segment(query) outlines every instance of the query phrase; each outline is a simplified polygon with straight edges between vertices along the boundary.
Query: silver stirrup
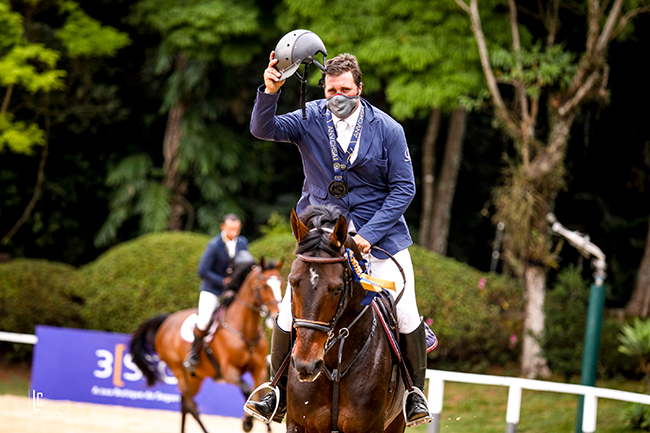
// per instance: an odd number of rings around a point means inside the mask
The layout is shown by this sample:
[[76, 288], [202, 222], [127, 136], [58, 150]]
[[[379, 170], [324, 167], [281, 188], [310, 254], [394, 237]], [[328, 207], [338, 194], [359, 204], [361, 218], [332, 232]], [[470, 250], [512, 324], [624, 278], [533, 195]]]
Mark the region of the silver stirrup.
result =
[[408, 396], [412, 393], [418, 394], [423, 398], [428, 410], [428, 402], [423, 392], [419, 388], [414, 386], [412, 389], [405, 392], [403, 398], [403, 415], [406, 422], [406, 427], [413, 427], [431, 422], [433, 418], [429, 412], [429, 416], [423, 417], [411, 422], [408, 422], [406, 410], [406, 405]]
[[[252, 391], [247, 400], [244, 406], [244, 412], [250, 415], [266, 424], [270, 424], [275, 416], [279, 406], [280, 398], [280, 391], [277, 385], [274, 387], [270, 386], [272, 382], [265, 382]], [[253, 396], [258, 392], [266, 387], [276, 393], [276, 403], [275, 408], [273, 412], [267, 420], [261, 415], [249, 409], [247, 406]]]

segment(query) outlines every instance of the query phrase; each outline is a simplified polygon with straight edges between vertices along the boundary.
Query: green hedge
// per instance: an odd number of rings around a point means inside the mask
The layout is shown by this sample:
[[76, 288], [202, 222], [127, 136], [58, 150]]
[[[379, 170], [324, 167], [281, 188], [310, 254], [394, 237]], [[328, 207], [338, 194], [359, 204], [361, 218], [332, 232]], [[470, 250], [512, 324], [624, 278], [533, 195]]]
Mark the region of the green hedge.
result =
[[75, 293], [85, 301], [82, 310], [82, 316], [87, 328], [117, 332], [132, 332], [143, 320], [160, 313], [168, 313], [197, 306], [200, 280], [197, 275], [197, 269], [200, 258], [210, 238], [205, 235], [186, 232], [165, 232], [145, 235], [112, 248], [93, 262], [80, 269], [80, 275], [85, 283], [75, 288]]
[[433, 368], [450, 369], [468, 371], [486, 371], [490, 365], [502, 365], [508, 362], [518, 360], [520, 344], [510, 340], [514, 337], [521, 341], [523, 305], [522, 290], [513, 280], [501, 275], [481, 272], [467, 265], [446, 257], [440, 256], [415, 244], [410, 250], [413, 262], [416, 282], [416, 291], [420, 314], [433, 323], [431, 327], [439, 338], [439, 346], [429, 356], [429, 365]]
[[80, 284], [78, 272], [74, 267], [64, 264], [32, 259], [16, 259], [7, 263], [0, 264], [0, 330], [11, 332], [34, 334], [36, 324], [69, 327], [82, 327], [83, 323], [80, 317], [81, 299], [75, 297], [72, 289]]
[[[112, 248], [93, 262], [77, 270], [64, 265], [31, 260], [16, 260], [0, 269], [18, 268], [20, 264], [35, 269], [22, 269], [16, 272], [23, 279], [13, 279], [9, 285], [40, 308], [41, 313], [33, 314], [31, 308], [17, 308], [17, 314], [5, 314], [3, 329], [21, 332], [33, 332], [33, 323], [41, 323], [62, 326], [81, 326], [85, 328], [117, 332], [132, 332], [141, 322], [154, 315], [197, 306], [199, 281], [195, 271], [209, 237], [188, 232], [165, 232], [145, 235]], [[510, 280], [499, 275], [482, 273], [464, 264], [434, 254], [418, 246], [412, 246], [411, 253], [415, 269], [418, 300], [421, 315], [433, 321], [432, 327], [440, 339], [440, 345], [430, 356], [431, 365], [437, 368], [483, 369], [492, 364], [515, 360], [518, 347], [510, 348], [510, 335], [520, 335], [521, 317], [521, 290]], [[269, 232], [265, 237], [251, 243], [250, 249], [255, 258], [283, 259], [282, 274], [286, 280], [294, 257], [295, 239], [288, 233]], [[31, 323], [31, 328], [15, 325], [22, 322]], [[48, 304], [37, 300], [47, 294]], [[34, 275], [42, 275], [40, 279], [32, 281]], [[5, 271], [0, 277], [8, 279]]]

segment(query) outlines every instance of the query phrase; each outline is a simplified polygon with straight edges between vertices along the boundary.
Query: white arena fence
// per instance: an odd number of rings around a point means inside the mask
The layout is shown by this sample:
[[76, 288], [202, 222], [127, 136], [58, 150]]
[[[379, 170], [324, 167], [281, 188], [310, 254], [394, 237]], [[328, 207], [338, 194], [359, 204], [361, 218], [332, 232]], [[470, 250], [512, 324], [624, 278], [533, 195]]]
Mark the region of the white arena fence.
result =
[[489, 385], [505, 386], [509, 388], [506, 416], [506, 433], [516, 433], [516, 429], [519, 422], [522, 396], [522, 389], [584, 395], [584, 400], [582, 426], [583, 433], [592, 433], [596, 431], [597, 408], [597, 398], [604, 398], [650, 405], [650, 395], [629, 392], [588, 386], [535, 380], [519, 378], [484, 375], [454, 372], [428, 369], [426, 375], [429, 380], [428, 400], [430, 409], [434, 417], [434, 421], [428, 425], [428, 433], [438, 433], [441, 413], [443, 409], [444, 387], [444, 381]]
[[[428, 369], [425, 376], [429, 381], [428, 394], [429, 406], [435, 420], [427, 426], [427, 433], [438, 433], [444, 398], [444, 382], [451, 382], [470, 383], [474, 384], [504, 386], [509, 388], [506, 415], [506, 433], [516, 433], [516, 429], [519, 422], [522, 396], [522, 389], [584, 395], [584, 400], [582, 429], [583, 433], [592, 433], [596, 431], [597, 409], [598, 398], [603, 398], [650, 405], [650, 395], [629, 392], [617, 390], [579, 385], [535, 380], [511, 377], [484, 375]], [[0, 331], [0, 341], [37, 345], [38, 338], [34, 335], [5, 332]]]

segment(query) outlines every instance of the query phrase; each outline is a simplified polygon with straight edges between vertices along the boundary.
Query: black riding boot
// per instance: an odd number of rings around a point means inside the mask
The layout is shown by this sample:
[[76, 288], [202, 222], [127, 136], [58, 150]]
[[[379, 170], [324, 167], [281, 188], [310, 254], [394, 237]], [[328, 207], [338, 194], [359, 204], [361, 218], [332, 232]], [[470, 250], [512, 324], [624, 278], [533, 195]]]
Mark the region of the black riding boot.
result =
[[404, 362], [413, 383], [414, 387], [407, 391], [408, 395], [405, 407], [407, 427], [412, 427], [433, 421], [428, 408], [426, 399], [421, 391], [424, 390], [426, 370], [426, 342], [424, 322], [421, 322], [419, 326], [414, 331], [409, 334], [401, 334], [399, 343]]
[[203, 331], [195, 327], [193, 331], [194, 339], [192, 343], [190, 351], [183, 362], [183, 367], [191, 373], [194, 373], [199, 361], [199, 356], [201, 348], [203, 344], [203, 340], [207, 333], [207, 330]]
[[[273, 415], [272, 421], [281, 423], [286, 413], [287, 406], [286, 401], [287, 369], [284, 370], [277, 384], [279, 391], [279, 395], [273, 390], [268, 393], [258, 401], [247, 401], [244, 408], [245, 412], [266, 423], [270, 423]], [[291, 333], [284, 332], [277, 324], [277, 316], [275, 317], [271, 343], [271, 371], [274, 376], [289, 353], [292, 345]], [[273, 416], [276, 406], [276, 402], [278, 406], [276, 413]]]

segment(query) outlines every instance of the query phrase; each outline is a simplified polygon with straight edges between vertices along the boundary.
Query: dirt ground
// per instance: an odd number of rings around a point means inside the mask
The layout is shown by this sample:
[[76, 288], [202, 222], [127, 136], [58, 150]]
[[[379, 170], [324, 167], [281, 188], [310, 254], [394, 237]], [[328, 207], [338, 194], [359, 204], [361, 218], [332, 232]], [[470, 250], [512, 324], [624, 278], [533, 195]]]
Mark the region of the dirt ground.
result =
[[[166, 410], [144, 409], [107, 405], [49, 400], [44, 400], [39, 412], [33, 410], [31, 398], [9, 395], [0, 395], [0, 433], [143, 433], [147, 432], [164, 433], [180, 433], [181, 413]], [[242, 420], [236, 418], [207, 415], [202, 415], [201, 419], [209, 433], [242, 433]], [[188, 415], [186, 422], [186, 433], [203, 433], [198, 424]], [[263, 423], [255, 421], [251, 433], [264, 433], [268, 430]], [[285, 432], [285, 425], [273, 423], [272, 433]]]

